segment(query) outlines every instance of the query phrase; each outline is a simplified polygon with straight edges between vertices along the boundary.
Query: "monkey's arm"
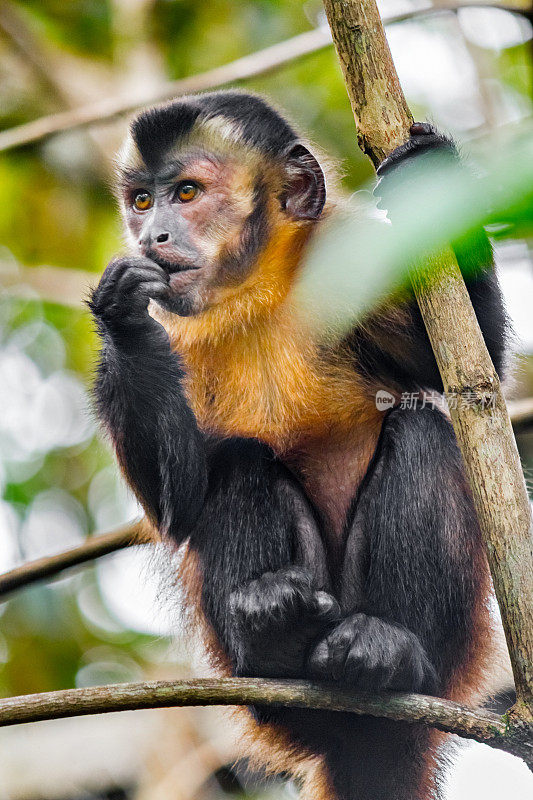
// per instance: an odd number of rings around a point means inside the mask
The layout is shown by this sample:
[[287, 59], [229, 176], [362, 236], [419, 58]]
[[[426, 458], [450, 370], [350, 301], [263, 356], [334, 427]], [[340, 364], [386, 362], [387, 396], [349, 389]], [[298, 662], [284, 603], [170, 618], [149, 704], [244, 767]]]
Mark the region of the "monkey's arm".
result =
[[147, 308], [150, 296], [156, 298], [166, 291], [169, 278], [162, 268], [146, 258], [122, 258], [112, 261], [106, 269], [89, 305], [96, 320], [102, 343], [96, 386], [96, 398], [99, 415], [112, 439], [121, 465], [146, 512], [163, 533], [167, 533], [178, 543], [186, 537], [202, 506], [207, 483], [207, 467], [204, 441], [184, 397], [181, 384], [183, 373], [178, 357], [171, 351], [167, 335], [163, 328], [148, 315]]
[[[462, 469], [461, 458], [450, 423], [440, 412], [428, 408], [411, 411], [396, 409], [387, 415], [376, 454], [360, 492], [347, 543], [341, 602], [346, 618], [317, 646], [310, 661], [313, 676], [346, 681], [366, 690], [392, 689], [444, 693], [454, 670], [468, 671], [470, 657], [488, 634], [482, 616], [486, 601], [487, 573], [480, 533]], [[353, 590], [363, 584], [362, 594]]]
[[112, 437], [121, 465], [144, 507], [159, 529], [178, 544], [190, 536], [190, 548], [198, 554], [202, 573], [202, 602], [204, 610], [236, 672], [249, 675], [302, 676], [309, 646], [339, 612], [337, 602], [323, 590], [328, 583], [325, 555], [314, 515], [292, 475], [277, 461], [268, 447], [252, 439], [210, 440], [200, 432], [180, 386], [183, 374], [179, 359], [171, 350], [165, 330], [147, 314], [148, 299], [164, 296], [168, 281], [165, 271], [146, 258], [129, 258], [113, 261], [107, 268], [90, 303], [103, 343], [96, 390], [99, 414]]
[[[411, 391], [421, 388], [442, 390], [442, 383], [416, 299], [412, 297], [406, 301], [388, 306], [373, 313], [351, 332], [348, 343], [354, 354], [359, 369], [371, 379]], [[481, 330], [496, 369], [501, 376], [505, 365], [504, 361], [508, 326], [501, 293], [494, 269], [492, 248], [484, 230], [481, 228], [453, 244]], [[395, 150], [383, 163], [378, 170], [379, 181], [375, 192], [381, 199], [380, 204], [385, 208], [389, 207], [390, 192], [398, 191], [396, 179], [401, 177], [404, 163], [415, 161], [423, 165], [425, 156], [438, 151], [455, 169], [459, 163], [459, 156], [452, 141], [436, 132], [429, 124], [416, 123], [413, 127], [410, 141]]]

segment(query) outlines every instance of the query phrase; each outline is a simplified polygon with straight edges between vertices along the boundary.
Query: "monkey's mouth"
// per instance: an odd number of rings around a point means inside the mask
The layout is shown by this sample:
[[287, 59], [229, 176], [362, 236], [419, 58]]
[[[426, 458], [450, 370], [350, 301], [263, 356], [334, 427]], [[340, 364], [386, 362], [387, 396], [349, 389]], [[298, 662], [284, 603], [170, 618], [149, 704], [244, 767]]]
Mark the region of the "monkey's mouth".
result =
[[166, 271], [169, 277], [169, 284], [170, 294], [182, 294], [187, 291], [190, 287], [196, 283], [201, 265], [188, 263], [184, 261], [172, 261], [162, 258], [159, 254], [148, 256], [156, 263]]
[[179, 273], [197, 270], [201, 268], [199, 265], [182, 262], [169, 261], [159, 256], [150, 255], [149, 258], [164, 269], [170, 276]]

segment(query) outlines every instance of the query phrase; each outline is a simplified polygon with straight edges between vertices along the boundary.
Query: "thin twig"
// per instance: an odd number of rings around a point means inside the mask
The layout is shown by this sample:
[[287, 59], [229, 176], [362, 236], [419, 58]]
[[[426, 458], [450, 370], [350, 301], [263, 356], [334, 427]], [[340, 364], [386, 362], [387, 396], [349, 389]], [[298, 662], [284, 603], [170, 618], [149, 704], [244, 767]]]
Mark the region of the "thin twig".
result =
[[[262, 75], [280, 68], [287, 64], [326, 48], [332, 43], [328, 28], [320, 27], [206, 72], [180, 80], [165, 83], [156, 90], [134, 96], [107, 98], [75, 109], [54, 114], [0, 132], [0, 152], [43, 140], [51, 135], [96, 124], [104, 124], [136, 109], [182, 95], [213, 89]], [[521, 8], [500, 3], [451, 2], [436, 8], [432, 7], [404, 13], [385, 18], [385, 23], [389, 25], [425, 16], [457, 11], [462, 8], [481, 7], [495, 8], [531, 18], [530, 12]]]
[[55, 76], [51, 74], [50, 61], [37, 39], [28, 26], [20, 10], [12, 3], [4, 1], [0, 6], [0, 30], [11, 43], [26, 65], [30, 65], [37, 79], [49, 96], [55, 103], [56, 107], [70, 106], [70, 99], [67, 94], [57, 82]]
[[53, 134], [108, 121], [143, 106], [166, 100], [175, 96], [193, 93], [222, 86], [256, 76], [277, 68], [293, 60], [327, 47], [331, 41], [326, 28], [318, 28], [206, 72], [180, 80], [165, 83], [155, 91], [122, 97], [108, 98], [81, 107], [77, 109], [47, 116], [26, 124], [9, 129], [0, 134], [0, 151], [23, 145], [43, 139]]
[[29, 586], [39, 581], [50, 578], [67, 569], [84, 564], [100, 557], [130, 546], [147, 543], [151, 540], [147, 524], [143, 521], [123, 527], [109, 533], [91, 537], [79, 546], [54, 555], [26, 563], [0, 575], [0, 598], [17, 589]]

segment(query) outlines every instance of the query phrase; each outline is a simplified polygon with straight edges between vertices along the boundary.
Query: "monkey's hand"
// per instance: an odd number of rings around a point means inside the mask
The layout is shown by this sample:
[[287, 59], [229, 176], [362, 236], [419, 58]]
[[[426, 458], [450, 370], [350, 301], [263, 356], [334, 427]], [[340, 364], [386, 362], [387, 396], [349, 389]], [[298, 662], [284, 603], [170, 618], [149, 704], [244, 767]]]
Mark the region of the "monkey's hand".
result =
[[97, 287], [92, 294], [89, 306], [100, 328], [116, 336], [149, 330], [164, 333], [162, 326], [150, 317], [147, 310], [149, 300], [164, 297], [169, 288], [169, 277], [166, 271], [154, 262], [144, 257], [123, 257], [113, 259], [106, 268]]
[[340, 611], [337, 601], [328, 593], [314, 589], [311, 575], [304, 569], [293, 567], [265, 574], [232, 593], [230, 597], [229, 611], [236, 658], [236, 673], [243, 676], [280, 677], [303, 677], [305, 673], [305, 661], [313, 642], [340, 618]]
[[[457, 167], [460, 163], [459, 158], [454, 142], [439, 132], [431, 124], [417, 122], [411, 126], [409, 140], [395, 149], [380, 165], [377, 171], [378, 181], [374, 189], [374, 195], [379, 198], [379, 207], [389, 210], [396, 203], [401, 203], [402, 198], [410, 191], [409, 180], [415, 174], [409, 169], [405, 170], [404, 165], [415, 163], [423, 168], [425, 155], [431, 158], [433, 154], [438, 154], [440, 158], [445, 158], [450, 165]], [[420, 184], [418, 180], [417, 189], [420, 193]], [[431, 163], [428, 168], [431, 169]]]
[[437, 131], [434, 126], [428, 123], [414, 122], [410, 129], [410, 137], [408, 141], [395, 149], [379, 166], [377, 173], [380, 178], [384, 175], [389, 173], [396, 168], [399, 164], [412, 157], [425, 153], [438, 150], [451, 155], [456, 155], [456, 149], [453, 141]]
[[436, 673], [418, 637], [406, 628], [363, 613], [356, 613], [343, 620], [316, 645], [308, 660], [308, 669], [312, 677], [324, 680], [333, 680], [352, 685], [363, 691], [373, 691], [390, 690], [434, 693], [438, 684]]

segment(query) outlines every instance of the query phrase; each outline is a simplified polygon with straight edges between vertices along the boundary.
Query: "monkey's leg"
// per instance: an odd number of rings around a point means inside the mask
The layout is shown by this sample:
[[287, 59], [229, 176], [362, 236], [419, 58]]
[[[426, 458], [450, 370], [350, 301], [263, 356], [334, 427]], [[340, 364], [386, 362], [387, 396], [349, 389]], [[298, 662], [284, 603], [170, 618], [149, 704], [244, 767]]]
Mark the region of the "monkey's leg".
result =
[[[480, 677], [483, 649], [489, 647], [486, 602], [488, 590], [487, 570], [479, 529], [462, 470], [461, 458], [450, 423], [440, 412], [429, 409], [409, 411], [393, 410], [386, 418], [375, 458], [361, 489], [350, 536], [364, 537], [367, 547], [362, 600], [353, 605], [353, 572], [357, 565], [347, 559], [341, 601], [345, 618], [318, 644], [310, 658], [310, 670], [315, 677], [337, 680], [367, 691], [390, 689], [429, 692], [445, 696], [454, 695], [463, 680], [462, 695]], [[430, 734], [417, 726], [367, 719], [344, 722], [353, 757], [347, 760], [347, 745], [327, 757], [340, 797], [350, 800], [426, 800], [429, 775], [424, 763]]]
[[[190, 538], [189, 547], [195, 554], [193, 583], [200, 576], [203, 611], [218, 640], [218, 647], [207, 637], [216, 657], [220, 646], [235, 675], [286, 678], [306, 677], [305, 663], [313, 644], [339, 620], [339, 605], [328, 592], [329, 582], [323, 545], [313, 512], [295, 479], [273, 456], [268, 447], [254, 440], [231, 440], [215, 444], [210, 463], [210, 479], [204, 509]], [[309, 765], [318, 763], [309, 756], [322, 753], [324, 743], [336, 726], [335, 715], [316, 711], [255, 707], [250, 710], [258, 725], [253, 726], [251, 757], [271, 772], [305, 773], [310, 780]], [[305, 797], [319, 800], [314, 790]]]
[[190, 538], [190, 548], [198, 553], [203, 580], [202, 597], [204, 611], [236, 673], [240, 675], [272, 677], [303, 677], [306, 658], [313, 643], [339, 616], [339, 605], [327, 591], [329, 583], [323, 546], [313, 512], [293, 477], [275, 458], [268, 447], [255, 440], [234, 439], [213, 444], [210, 460], [209, 484], [203, 509]]

